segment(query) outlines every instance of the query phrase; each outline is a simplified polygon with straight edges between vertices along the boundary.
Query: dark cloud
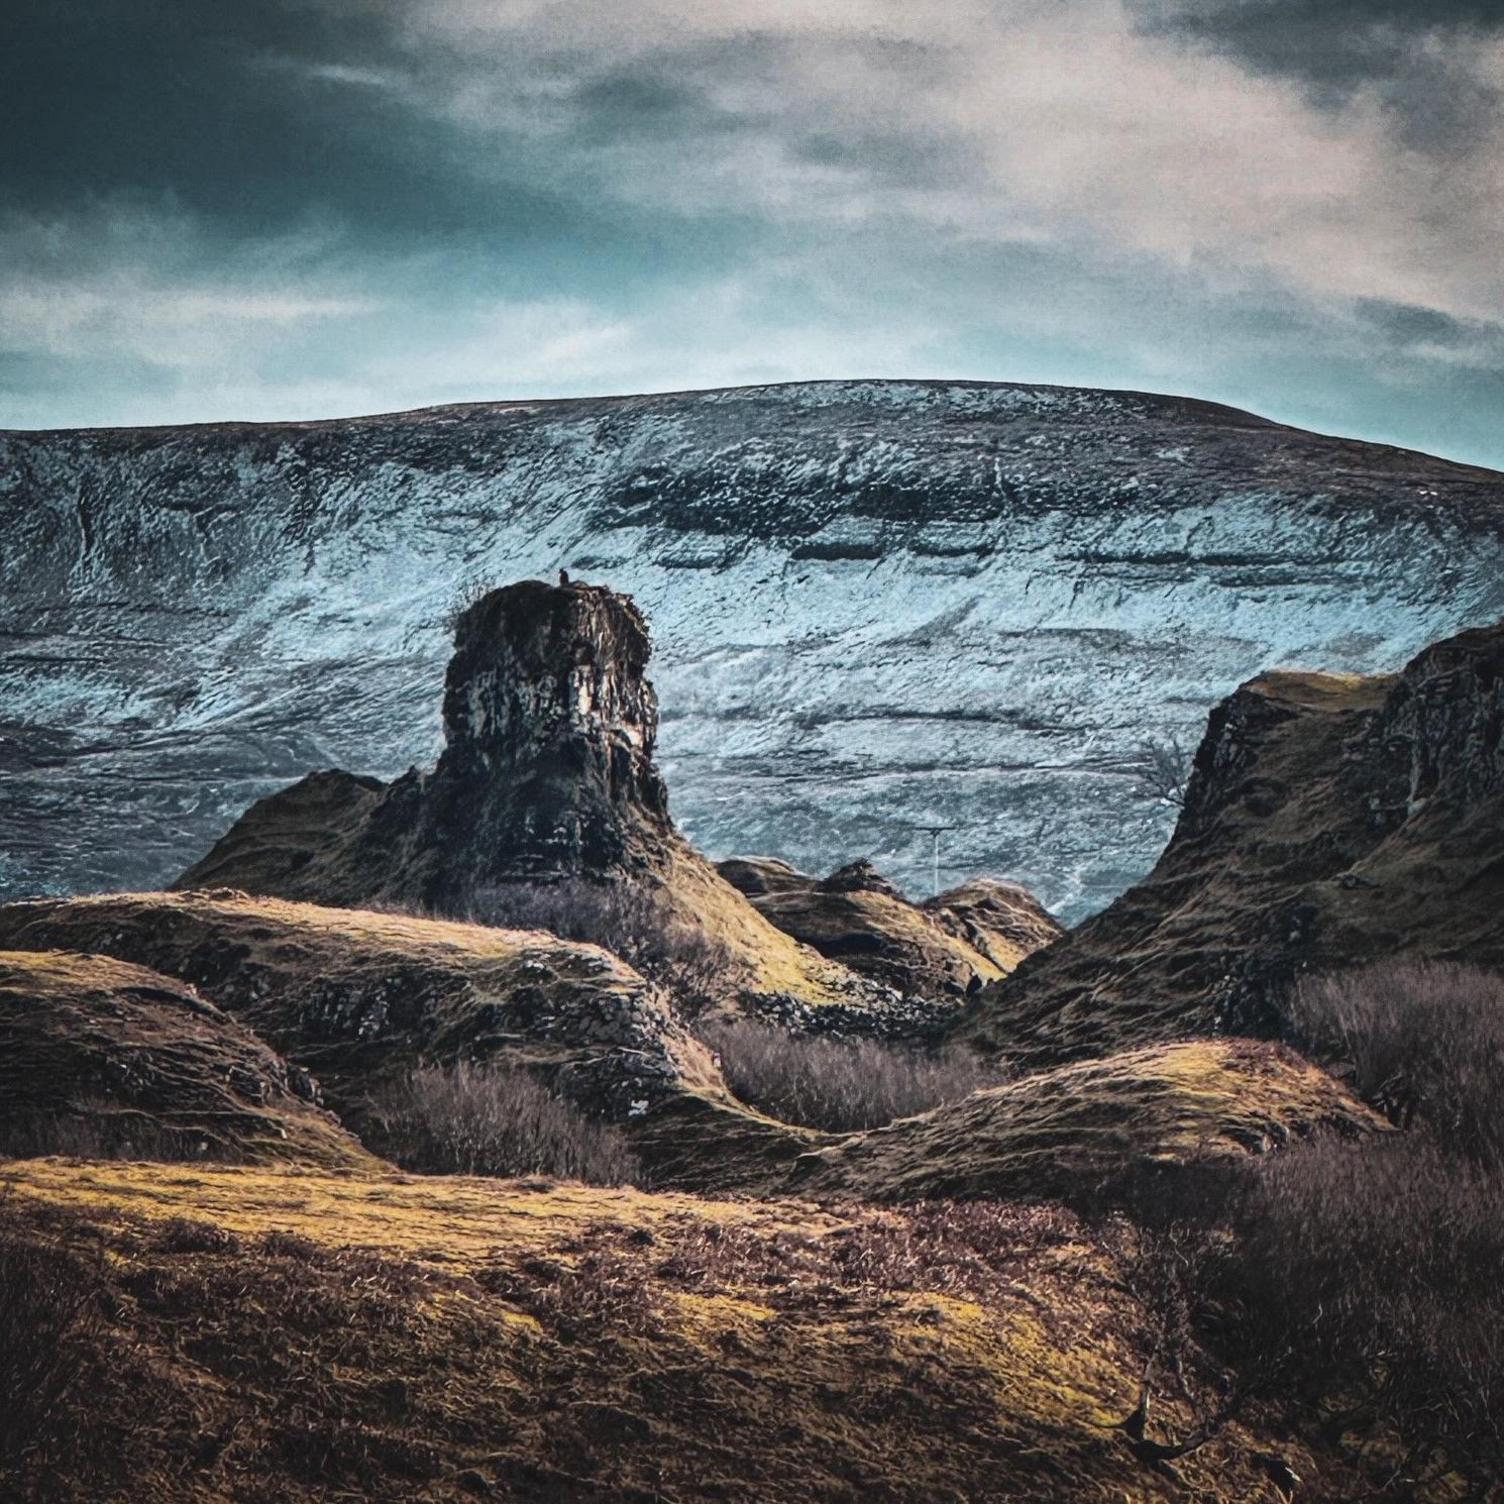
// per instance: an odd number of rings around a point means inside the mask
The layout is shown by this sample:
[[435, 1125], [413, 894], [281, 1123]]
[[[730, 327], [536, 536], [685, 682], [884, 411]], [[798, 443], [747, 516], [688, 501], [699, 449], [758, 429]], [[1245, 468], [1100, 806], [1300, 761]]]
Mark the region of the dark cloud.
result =
[[[1294, 419], [1502, 459], [1494, 415], [1504, 348], [1486, 316], [1498, 293], [1496, 212], [1473, 143], [1500, 125], [1478, 49], [1504, 22], [1504, 1], [1428, 5], [1340, 0], [1133, 0], [1136, 29], [1113, 0], [957, 0], [942, 7], [806, 0], [553, 0], [532, 7], [487, 0], [18, 0], [0, 54], [0, 425], [326, 414], [492, 396], [538, 396], [828, 375], [964, 375], [1182, 389]], [[1342, 107], [1362, 91], [1390, 107], [1385, 125]], [[1395, 149], [1395, 135], [1433, 151], [1430, 161]]]
[[1466, 146], [1499, 98], [1499, 81], [1479, 77], [1472, 69], [1471, 45], [1479, 38], [1504, 33], [1504, 0], [1135, 0], [1147, 27], [1213, 48], [1261, 72], [1300, 79], [1318, 105], [1340, 108], [1360, 89], [1373, 91], [1394, 112], [1402, 138], [1410, 145], [1444, 151]]
[[[472, 138], [453, 122], [412, 108], [415, 66], [386, 8], [366, 4], [320, 5], [293, 0], [240, 0], [223, 6], [168, 0], [38, 0], [7, 21], [7, 45], [0, 49], [0, 187], [9, 206], [54, 212], [94, 198], [168, 202], [232, 237], [273, 232], [310, 221], [378, 232], [385, 243], [443, 235], [484, 235], [493, 246], [537, 252], [567, 239], [597, 237], [607, 228], [587, 206], [554, 191], [536, 171], [510, 172], [505, 150], [476, 154]], [[646, 227], [617, 222], [609, 228], [630, 243]]]
[[1441, 347], [1461, 347], [1479, 336], [1482, 326], [1453, 318], [1437, 310], [1375, 299], [1359, 299], [1355, 306], [1356, 312], [1377, 330], [1390, 337], [1408, 344], [1424, 343]]

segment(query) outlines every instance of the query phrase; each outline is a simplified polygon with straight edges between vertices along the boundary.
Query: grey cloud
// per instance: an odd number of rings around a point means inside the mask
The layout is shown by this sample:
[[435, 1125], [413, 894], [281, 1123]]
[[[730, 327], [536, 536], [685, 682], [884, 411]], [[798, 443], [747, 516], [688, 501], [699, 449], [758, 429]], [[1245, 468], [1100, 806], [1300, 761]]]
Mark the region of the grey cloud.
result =
[[1409, 145], [1444, 152], [1468, 145], [1500, 99], [1499, 81], [1474, 70], [1474, 52], [1479, 39], [1504, 35], [1504, 0], [1135, 0], [1145, 27], [1210, 47], [1258, 71], [1300, 79], [1318, 105], [1340, 109], [1361, 89], [1372, 90], [1396, 116], [1400, 137]]
[[1176, 389], [1254, 407], [1280, 417], [1504, 461], [1495, 420], [1504, 355], [1497, 329], [1463, 315], [1487, 310], [1496, 275], [1489, 218], [1472, 212], [1472, 182], [1439, 187], [1362, 121], [1333, 128], [1278, 76], [1334, 110], [1361, 89], [1380, 89], [1404, 131], [1453, 152], [1499, 119], [1466, 47], [1498, 23], [1495, 5], [1428, 6], [1137, 0], [1141, 30], [1130, 33], [1112, 0], [949, 0], [942, 9], [869, 1], [747, 0], [707, 15], [689, 0], [468, 7], [474, 25], [445, 30], [432, 17], [463, 0], [241, 0], [231, 7], [190, 0], [26, 0], [0, 62], [0, 425], [329, 414], [470, 398], [588, 393], [844, 374], [968, 376]]

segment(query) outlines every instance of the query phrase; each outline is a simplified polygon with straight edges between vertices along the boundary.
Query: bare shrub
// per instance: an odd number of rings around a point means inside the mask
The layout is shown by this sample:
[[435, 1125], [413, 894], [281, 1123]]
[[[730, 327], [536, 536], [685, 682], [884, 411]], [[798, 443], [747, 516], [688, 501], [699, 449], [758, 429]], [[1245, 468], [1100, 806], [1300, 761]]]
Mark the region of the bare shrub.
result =
[[846, 1040], [789, 1033], [779, 1027], [748, 1020], [706, 1019], [698, 1026], [699, 1037], [717, 1056], [730, 1087], [741, 1100], [781, 1120], [836, 1132], [860, 1131], [924, 1111], [1005, 1079], [998, 1069], [963, 1047], [951, 1046], [936, 1050], [864, 1039]]
[[[1497, 1159], [1478, 1153], [1475, 1137], [1418, 1125], [1409, 1131], [1355, 1142], [1326, 1136], [1265, 1158], [1193, 1166], [1189, 1171], [1142, 1176], [1127, 1199], [1133, 1225], [1118, 1222], [1109, 1240], [1150, 1322], [1141, 1404], [1123, 1423], [1132, 1444], [1148, 1458], [1169, 1458], [1202, 1444], [1250, 1400], [1281, 1406], [1302, 1420], [1322, 1415], [1329, 1442], [1349, 1433], [1373, 1437], [1384, 1460], [1376, 1491], [1383, 1497], [1414, 1498], [1447, 1473], [1482, 1487], [1504, 1473], [1504, 1180]], [[1168, 1387], [1192, 1402], [1199, 1422], [1173, 1444], [1145, 1434], [1153, 1394]], [[1474, 1076], [1466, 1059], [1450, 1075], [1444, 1052], [1426, 1079], [1449, 1103]], [[1205, 1365], [1209, 1350], [1229, 1365], [1223, 1377]]]
[[463, 1063], [449, 1067], [420, 1067], [380, 1098], [371, 1117], [369, 1134], [380, 1151], [404, 1167], [422, 1173], [500, 1176], [546, 1175], [604, 1185], [631, 1184], [638, 1176], [638, 1165], [620, 1129], [589, 1118], [525, 1072], [500, 1066]]
[[199, 1131], [175, 1130], [144, 1113], [122, 1110], [103, 1100], [61, 1105], [51, 1116], [38, 1115], [8, 1124], [0, 1133], [0, 1158], [26, 1159], [53, 1156], [92, 1160], [131, 1160], [169, 1162], [215, 1159], [215, 1146]]
[[102, 1282], [81, 1258], [13, 1223], [9, 1209], [0, 1204], [0, 1486], [4, 1498], [23, 1497], [59, 1447], [73, 1442], [66, 1433], [78, 1420], [71, 1402], [83, 1375], [90, 1347], [102, 1324], [99, 1296]]
[[1192, 767], [1192, 756], [1175, 735], [1148, 737], [1139, 742], [1134, 752], [1132, 764], [1136, 786], [1143, 795], [1178, 809], [1184, 806]]
[[1420, 962], [1388, 962], [1352, 972], [1306, 979], [1296, 987], [1290, 1005], [1291, 1023], [1300, 1043], [1311, 1054], [1349, 1071], [1354, 1089], [1402, 1127], [1421, 1127], [1464, 1153], [1504, 1174], [1504, 977], [1463, 965]]
[[1233, 1317], [1229, 1332], [1231, 1356], [1272, 1397], [1305, 1399], [1312, 1406], [1342, 1402], [1330, 1421], [1334, 1434], [1362, 1422], [1400, 1437], [1406, 1449], [1395, 1476], [1413, 1489], [1428, 1476], [1454, 1471], [1481, 1484], [1504, 1474], [1504, 1269], [1504, 1181], [1476, 1164], [1447, 1153], [1429, 1138], [1408, 1135], [1360, 1146], [1324, 1140], [1272, 1158], [1247, 1175], [1228, 1205], [1230, 1234], [1213, 1292]]
[[505, 928], [543, 930], [565, 939], [602, 945], [672, 993], [689, 1013], [747, 981], [730, 950], [670, 904], [647, 883], [604, 882], [568, 877], [559, 881], [494, 885], [480, 890], [472, 897], [469, 916], [476, 922]]

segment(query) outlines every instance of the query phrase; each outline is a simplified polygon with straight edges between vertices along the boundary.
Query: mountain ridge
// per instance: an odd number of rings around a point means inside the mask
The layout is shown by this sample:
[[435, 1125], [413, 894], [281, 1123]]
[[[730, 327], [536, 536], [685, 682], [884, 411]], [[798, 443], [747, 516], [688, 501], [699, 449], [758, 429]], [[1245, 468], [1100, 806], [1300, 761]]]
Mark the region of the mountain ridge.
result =
[[251, 420], [202, 420], [173, 424], [86, 424], [36, 429], [0, 429], [0, 437], [128, 433], [168, 433], [180, 431], [281, 429], [314, 430], [400, 420], [426, 420], [441, 416], [470, 417], [581, 406], [625, 405], [671, 399], [711, 398], [812, 389], [901, 386], [930, 391], [961, 390], [1054, 393], [1092, 392], [1099, 395], [1179, 406], [1277, 427], [1292, 427], [1248, 409], [1178, 393], [1158, 393], [1132, 388], [1089, 388], [1059, 384], [959, 378], [901, 378], [851, 377], [775, 382], [568, 397], [514, 398], [440, 403], [327, 418]]
[[929, 892], [931, 824], [967, 827], [944, 841], [942, 887], [982, 874], [1018, 879], [1071, 919], [1098, 908], [1146, 870], [1169, 833], [1170, 812], [1137, 786], [1137, 740], [1152, 731], [1194, 736], [1210, 705], [1264, 666], [1305, 662], [1362, 672], [1397, 669], [1427, 642], [1504, 614], [1504, 478], [1401, 450], [1318, 436], [1195, 400], [1002, 383], [836, 382], [443, 409], [302, 424], [0, 434], [0, 756], [12, 795], [0, 811], [0, 893], [152, 886], [179, 869], [256, 797], [311, 771], [338, 765], [387, 778], [432, 759], [438, 727], [422, 718], [449, 611], [498, 581], [568, 570], [635, 595], [657, 625], [663, 761], [681, 826], [713, 857], [758, 850], [819, 871], [868, 856], [913, 894]]

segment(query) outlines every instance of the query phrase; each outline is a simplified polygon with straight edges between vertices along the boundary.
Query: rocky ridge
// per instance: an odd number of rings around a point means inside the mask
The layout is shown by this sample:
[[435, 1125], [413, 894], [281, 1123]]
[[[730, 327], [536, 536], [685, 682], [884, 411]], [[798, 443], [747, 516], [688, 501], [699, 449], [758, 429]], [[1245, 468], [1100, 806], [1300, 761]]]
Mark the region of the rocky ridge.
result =
[[809, 877], [778, 861], [739, 857], [718, 864], [718, 870], [773, 924], [823, 955], [905, 996], [933, 1003], [954, 1003], [1008, 974], [1027, 955], [1063, 932], [1057, 922], [1022, 888], [983, 879], [916, 905], [866, 860], [848, 864], [823, 879]]
[[711, 1057], [643, 978], [599, 947], [559, 940], [553, 935], [265, 899], [224, 890], [204, 893], [121, 895], [0, 906], [0, 946], [26, 952], [62, 947], [151, 968], [200, 989], [293, 1062], [316, 1072], [331, 1105], [356, 1132], [363, 1131], [374, 1095], [416, 1065], [492, 1061], [527, 1069], [591, 1114], [624, 1125], [641, 1158], [659, 1182], [746, 1188], [767, 1179], [775, 1167], [814, 1143], [818, 1136], [756, 1115], [732, 1099]]
[[978, 998], [958, 1030], [981, 1046], [1036, 1065], [1192, 1034], [1275, 1034], [1282, 1028], [1281, 999], [1296, 976], [1401, 956], [1504, 966], [1504, 629], [1503, 625], [1466, 632], [1425, 649], [1396, 676], [1268, 673], [1243, 686], [1212, 713], [1174, 836], [1149, 878]]

